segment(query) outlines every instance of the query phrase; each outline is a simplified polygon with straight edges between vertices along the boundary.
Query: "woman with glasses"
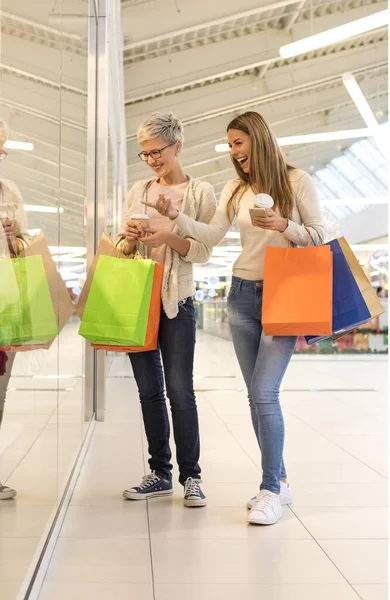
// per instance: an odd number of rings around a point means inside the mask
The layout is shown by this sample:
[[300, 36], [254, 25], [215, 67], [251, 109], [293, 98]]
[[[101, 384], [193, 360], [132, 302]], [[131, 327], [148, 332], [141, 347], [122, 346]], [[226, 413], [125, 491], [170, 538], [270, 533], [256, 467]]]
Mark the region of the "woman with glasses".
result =
[[[28, 242], [27, 225], [25, 212], [21, 195], [15, 184], [9, 180], [0, 179], [0, 259], [4, 256], [15, 257], [22, 253]], [[8, 385], [11, 375], [15, 354], [0, 352], [0, 428], [3, 419], [6, 396]], [[0, 121], [0, 160], [6, 159], [7, 154], [4, 149], [4, 145], [7, 140], [7, 129], [4, 123]], [[17, 491], [5, 485], [4, 485], [0, 481], [0, 500], [6, 500], [16, 497]]]
[[[284, 435], [284, 421], [279, 399], [280, 386], [296, 345], [296, 338], [292, 336], [264, 336], [261, 322], [265, 250], [267, 246], [286, 247], [289, 241], [302, 246], [308, 245], [308, 231], [314, 244], [322, 244], [324, 233], [319, 202], [311, 177], [306, 173], [286, 163], [277, 141], [265, 120], [257, 112], [247, 112], [234, 118], [226, 128], [232, 162], [238, 176], [224, 187], [216, 214], [209, 225], [200, 224], [176, 210], [168, 197], [158, 199], [153, 206], [188, 235], [211, 246], [220, 243], [228, 231], [234, 218], [237, 218], [242, 246], [242, 251], [233, 268], [233, 277], [227, 305], [227, 311], [234, 347], [247, 388], [252, 422], [261, 453], [262, 479], [259, 493], [248, 501], [248, 522], [257, 525], [272, 525], [283, 516], [282, 505], [292, 503], [292, 496], [283, 459]], [[254, 206], [256, 194], [269, 194], [275, 203], [273, 209], [262, 210], [251, 219], [250, 211]]]
[[[158, 351], [129, 354], [139, 393], [145, 429], [148, 442], [150, 473], [144, 476], [140, 484], [128, 488], [122, 493], [126, 499], [141, 500], [173, 493], [169, 422], [163, 380], [170, 403], [180, 483], [184, 486], [184, 504], [188, 507], [206, 506], [206, 499], [201, 487], [199, 459], [200, 445], [198, 415], [193, 385], [193, 372], [196, 325], [193, 298], [195, 291], [193, 276], [193, 263], [207, 263], [211, 255], [211, 247], [185, 235], [166, 217], [153, 208], [146, 208], [144, 202], [155, 202], [161, 197], [168, 197], [178, 211], [199, 222], [210, 223], [216, 209], [216, 200], [212, 185], [185, 175], [181, 162], [181, 152], [184, 140], [182, 124], [174, 115], [155, 113], [138, 128], [137, 137], [142, 149], [139, 156], [153, 172], [153, 178], [136, 182], [130, 190], [125, 206], [121, 237], [118, 244], [123, 254], [129, 257], [137, 251], [142, 255], [165, 265], [162, 289], [162, 306]], [[130, 221], [131, 214], [147, 213], [150, 226], [144, 231]]]

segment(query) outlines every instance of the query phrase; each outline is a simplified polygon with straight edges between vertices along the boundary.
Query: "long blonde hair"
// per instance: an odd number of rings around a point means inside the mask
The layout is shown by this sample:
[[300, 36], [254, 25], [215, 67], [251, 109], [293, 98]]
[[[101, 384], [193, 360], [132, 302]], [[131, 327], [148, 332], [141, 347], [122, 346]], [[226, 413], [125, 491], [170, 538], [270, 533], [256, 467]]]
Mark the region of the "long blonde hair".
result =
[[259, 113], [250, 111], [242, 114], [233, 119], [227, 127], [227, 131], [233, 129], [241, 131], [249, 135], [251, 144], [250, 161], [250, 173], [245, 173], [239, 162], [232, 157], [232, 161], [238, 176], [239, 181], [229, 200], [227, 209], [230, 220], [238, 211], [234, 208], [234, 202], [237, 198], [238, 205], [242, 196], [249, 187], [256, 187], [262, 193], [268, 194], [273, 198], [275, 208], [283, 218], [291, 218], [294, 204], [293, 192], [288, 173], [295, 168], [286, 162], [275, 137], [265, 120]]

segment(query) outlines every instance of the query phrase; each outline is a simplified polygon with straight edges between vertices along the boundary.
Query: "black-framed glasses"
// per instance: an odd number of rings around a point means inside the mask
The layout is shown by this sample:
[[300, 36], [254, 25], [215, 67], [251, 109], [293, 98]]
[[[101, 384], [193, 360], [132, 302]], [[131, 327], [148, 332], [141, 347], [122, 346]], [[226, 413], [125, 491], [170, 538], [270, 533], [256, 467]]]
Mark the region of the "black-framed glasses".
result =
[[139, 153], [138, 156], [142, 161], [147, 162], [149, 156], [154, 160], [161, 158], [161, 155], [164, 150], [169, 147], [174, 145], [174, 143], [170, 143], [162, 148], [158, 149], [151, 150], [150, 152], [146, 152], [144, 151]]
[[0, 161], [5, 159], [8, 155], [8, 154], [5, 150], [1, 150], [0, 153]]

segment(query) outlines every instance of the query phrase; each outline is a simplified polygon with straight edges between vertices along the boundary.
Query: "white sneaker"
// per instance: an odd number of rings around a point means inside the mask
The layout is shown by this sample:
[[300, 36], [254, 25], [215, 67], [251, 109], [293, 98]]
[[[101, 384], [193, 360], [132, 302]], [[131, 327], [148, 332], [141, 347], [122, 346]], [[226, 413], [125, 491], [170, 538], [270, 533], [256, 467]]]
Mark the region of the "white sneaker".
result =
[[0, 500], [6, 500], [14, 498], [17, 494], [16, 490], [13, 489], [7, 486], [2, 485], [1, 481], [0, 483]]
[[276, 494], [267, 490], [262, 490], [257, 497], [255, 504], [248, 516], [248, 523], [259, 525], [270, 525], [274, 524], [283, 517], [283, 511], [280, 500], [279, 494]]
[[[291, 486], [285, 482], [280, 482], [280, 501], [281, 505], [289, 505], [293, 503], [292, 497], [292, 493]], [[250, 501], [247, 504], [247, 508], [251, 511], [259, 495], [258, 493], [256, 496], [252, 497]]]

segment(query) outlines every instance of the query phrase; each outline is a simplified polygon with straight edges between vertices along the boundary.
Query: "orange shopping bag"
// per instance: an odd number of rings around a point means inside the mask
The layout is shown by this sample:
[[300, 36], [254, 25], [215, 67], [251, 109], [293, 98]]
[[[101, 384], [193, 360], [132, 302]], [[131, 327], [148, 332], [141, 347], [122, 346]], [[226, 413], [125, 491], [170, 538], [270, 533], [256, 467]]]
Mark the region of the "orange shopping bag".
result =
[[305, 248], [288, 248], [267, 247], [265, 252], [264, 283], [262, 309], [262, 324], [265, 335], [278, 336], [332, 335], [332, 274], [333, 264], [330, 246], [323, 245], [316, 247], [312, 246]]
[[146, 333], [145, 344], [141, 347], [110, 346], [91, 344], [94, 348], [108, 351], [132, 353], [143, 352], [156, 350], [158, 345], [158, 337], [161, 309], [161, 293], [164, 270], [164, 265], [159, 263], [155, 263], [154, 270], [154, 275], [151, 299]]

